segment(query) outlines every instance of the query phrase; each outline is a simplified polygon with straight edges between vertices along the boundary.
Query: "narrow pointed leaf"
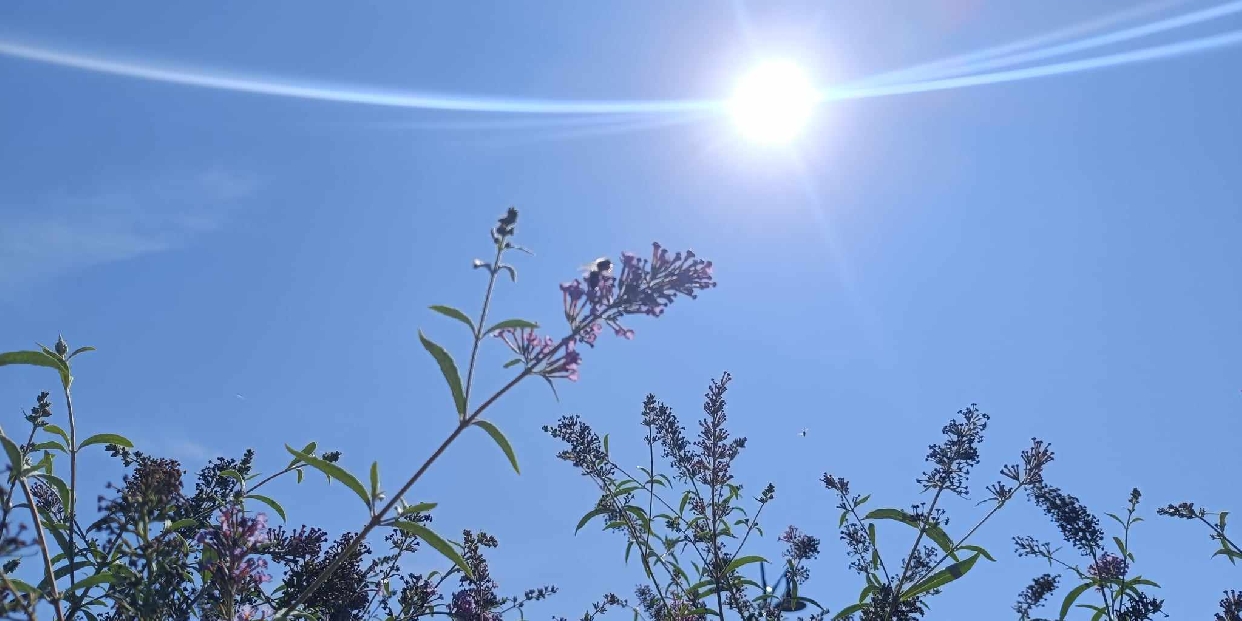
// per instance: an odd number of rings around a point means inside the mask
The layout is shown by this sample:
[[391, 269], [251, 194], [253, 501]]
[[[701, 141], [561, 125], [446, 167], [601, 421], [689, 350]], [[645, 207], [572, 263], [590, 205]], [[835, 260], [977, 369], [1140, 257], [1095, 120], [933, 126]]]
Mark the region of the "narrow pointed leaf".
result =
[[847, 618], [854, 614], [863, 610], [866, 604], [854, 604], [841, 609], [833, 618], [834, 621], [839, 621]]
[[67, 446], [70, 443], [68, 434], [60, 427], [54, 424], [49, 424], [42, 427], [43, 430], [60, 436], [64, 441]]
[[462, 382], [456, 365], [451, 356], [444, 348], [430, 340], [419, 330], [419, 337], [423, 346], [435, 359], [451, 391], [457, 413], [463, 419], [466, 414], [466, 402]]
[[497, 323], [493, 325], [484, 332], [484, 335], [489, 335], [501, 330], [525, 328], [528, 329], [538, 329], [538, 323], [520, 319], [509, 319]]
[[520, 468], [513, 449], [509, 442], [500, 430], [492, 423], [488, 421], [480, 419], [475, 421], [473, 424], [485, 430], [502, 450], [510, 462], [516, 473], [520, 474]]
[[371, 502], [366, 490], [358, 479], [341, 467], [335, 464], [324, 460], [298, 451], [286, 444], [287, 451], [307, 464], [321, 471], [330, 478], [339, 480], [357, 494], [367, 506], [371, 508]]
[[575, 529], [575, 534], [581, 530], [592, 518], [602, 515], [605, 515], [608, 511], [604, 508], [595, 508], [583, 516], [579, 521]]
[[454, 547], [430, 529], [417, 523], [403, 520], [396, 520], [394, 525], [404, 531], [418, 537], [434, 548], [451, 561], [468, 577], [473, 577], [470, 568]]
[[452, 307], [441, 305], [431, 305], [430, 309], [443, 315], [457, 320], [463, 323], [470, 329], [473, 334], [475, 327], [471, 319], [461, 311]]
[[1092, 583], [1087, 582], [1076, 587], [1067, 594], [1062, 603], [1059, 619], [1065, 620], [1071, 608], [1080, 595], [1092, 586]]
[[21, 473], [24, 467], [24, 460], [18, 446], [10, 439], [6, 436], [0, 435], [0, 440], [11, 464], [13, 476], [16, 477]]
[[133, 443], [128, 439], [123, 436], [116, 434], [105, 433], [94, 435], [88, 438], [79, 445], [79, 449], [98, 444], [115, 444], [127, 448], [133, 448]]
[[379, 469], [377, 461], [373, 461], [370, 471], [370, 475], [371, 495], [373, 499], [378, 499], [379, 491]]
[[92, 351], [96, 351], [96, 348], [89, 346], [85, 346], [77, 349], [68, 356], [67, 359], [71, 359], [79, 354]]
[[736, 558], [727, 565], [724, 573], [727, 575], [748, 564], [757, 563], [767, 563], [766, 559], [759, 556], [751, 555]]
[[985, 549], [980, 546], [974, 545], [963, 545], [959, 547], [959, 551], [967, 551], [974, 552], [992, 562], [996, 562], [996, 559]]
[[964, 576], [972, 568], [979, 558], [977, 554], [967, 559], [953, 564], [927, 578], [914, 586], [908, 591], [901, 594], [901, 600], [906, 601], [930, 590], [939, 588]]
[[282, 521], [287, 521], [287, 516], [282, 506], [278, 502], [271, 498], [263, 495], [255, 494], [248, 494], [246, 498], [258, 501], [268, 506], [279, 515]]

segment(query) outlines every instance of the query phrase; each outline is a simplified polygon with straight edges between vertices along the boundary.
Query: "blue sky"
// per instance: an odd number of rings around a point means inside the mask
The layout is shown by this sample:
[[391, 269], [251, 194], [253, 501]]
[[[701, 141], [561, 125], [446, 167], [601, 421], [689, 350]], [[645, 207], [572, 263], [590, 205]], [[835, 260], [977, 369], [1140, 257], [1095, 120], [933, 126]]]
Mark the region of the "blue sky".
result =
[[[517, 449], [524, 473], [517, 478], [482, 432], [456, 444], [415, 494], [437, 503], [440, 530], [485, 529], [501, 539], [493, 570], [510, 592], [555, 582], [564, 592], [529, 614], [576, 614], [606, 590], [628, 594], [638, 575], [620, 564], [624, 544], [607, 535], [571, 531], [594, 497], [538, 428], [572, 411], [612, 434], [614, 450], [639, 460], [638, 405], [652, 391], [692, 422], [708, 380], [728, 369], [736, 378], [729, 400], [735, 433], [751, 438], [739, 471], [755, 494], [770, 479], [779, 487], [767, 523], [772, 532], [791, 522], [826, 540], [813, 580], [815, 597], [838, 609], [858, 593], [835, 535], [834, 500], [817, 480], [825, 470], [847, 477], [888, 507], [914, 502], [925, 449], [954, 411], [974, 401], [994, 416], [976, 489], [1038, 435], [1059, 454], [1048, 476], [1100, 513], [1121, 510], [1132, 485], [1143, 489], [1148, 508], [1189, 498], [1212, 508], [1239, 509], [1237, 438], [1241, 437], [1242, 249], [1239, 46], [1183, 56], [1025, 81], [826, 103], [796, 144], [781, 149], [741, 141], [727, 118], [655, 128], [572, 126], [544, 117], [450, 113], [294, 99], [166, 84], [0, 57], [0, 312], [4, 350], [65, 337], [101, 350], [80, 361], [75, 395], [86, 430], [123, 432], [147, 449], [194, 461], [253, 445], [266, 469], [284, 464], [284, 445], [316, 440], [345, 452], [344, 464], [359, 471], [378, 458], [389, 482], [413, 471], [454, 424], [447, 391], [415, 336], [420, 327], [462, 357], [467, 343], [458, 326], [425, 310], [430, 303], [476, 309], [484, 282], [468, 263], [487, 251], [486, 229], [508, 204], [521, 208], [520, 238], [539, 256], [519, 259], [519, 283], [499, 290], [497, 313], [556, 324], [560, 298], [556, 286], [590, 258], [660, 242], [714, 259], [721, 287], [653, 322], [637, 322], [635, 341], [604, 340], [557, 404], [540, 384], [521, 387], [492, 416]], [[473, 9], [384, 4], [235, 3], [209, 14], [166, 2], [113, 5], [9, 3], [0, 8], [0, 41], [103, 57], [317, 83], [444, 94], [551, 100], [679, 100], [723, 97], [746, 68], [769, 57], [790, 58], [823, 86], [1009, 42], [1124, 10], [1134, 3], [947, 0], [923, 3], [876, 0], [864, 3], [751, 3], [737, 13], [710, 2], [487, 4]], [[1172, 618], [1204, 618], [1236, 578], [1198, 529], [1152, 516], [1136, 536], [1140, 571], [1164, 585]], [[1039, 563], [1012, 557], [1010, 534], [1055, 535], [1033, 506], [1008, 508], [979, 540], [1001, 559], [937, 599], [932, 619], [987, 611], [1002, 618]], [[343, 489], [312, 480], [280, 491], [294, 522], [354, 529], [365, 517]], [[1086, 57], [1193, 39], [1242, 26], [1238, 16], [1091, 52]], [[45, 373], [4, 370], [0, 391], [15, 410], [52, 383]], [[483, 388], [503, 382], [500, 347], [486, 351]], [[1162, 16], [1214, 5], [1181, 1]], [[100, 482], [121, 474], [103, 466], [87, 475]]]

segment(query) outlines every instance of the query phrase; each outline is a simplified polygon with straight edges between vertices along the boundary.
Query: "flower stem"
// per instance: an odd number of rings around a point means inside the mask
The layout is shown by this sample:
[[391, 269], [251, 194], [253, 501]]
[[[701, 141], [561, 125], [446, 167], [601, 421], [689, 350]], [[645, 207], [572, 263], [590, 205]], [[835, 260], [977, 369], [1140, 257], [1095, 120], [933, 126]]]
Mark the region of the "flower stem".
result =
[[67, 558], [70, 569], [70, 585], [76, 584], [76, 546], [74, 529], [76, 509], [76, 489], [77, 457], [78, 449], [76, 441], [76, 422], [70, 388], [67, 382], [63, 387], [69, 425], [70, 480], [69, 485], [69, 505], [67, 509], [67, 521], [69, 525]]
[[36, 502], [25, 477], [18, 476], [18, 481], [24, 493], [35, 529], [37, 540], [44, 564], [44, 568], [49, 584], [51, 599], [55, 609], [57, 621], [66, 621], [61, 604], [61, 599], [56, 584], [52, 561], [41, 521], [38, 514]]

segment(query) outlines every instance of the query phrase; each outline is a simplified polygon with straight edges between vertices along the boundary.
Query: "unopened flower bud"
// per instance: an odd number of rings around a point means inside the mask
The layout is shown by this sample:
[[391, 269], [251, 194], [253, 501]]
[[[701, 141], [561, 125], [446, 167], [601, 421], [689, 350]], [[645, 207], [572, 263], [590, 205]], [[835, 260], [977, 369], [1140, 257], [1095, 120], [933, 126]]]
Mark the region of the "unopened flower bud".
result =
[[62, 335], [60, 335], [55, 345], [55, 352], [59, 355], [63, 357], [68, 353], [68, 346]]

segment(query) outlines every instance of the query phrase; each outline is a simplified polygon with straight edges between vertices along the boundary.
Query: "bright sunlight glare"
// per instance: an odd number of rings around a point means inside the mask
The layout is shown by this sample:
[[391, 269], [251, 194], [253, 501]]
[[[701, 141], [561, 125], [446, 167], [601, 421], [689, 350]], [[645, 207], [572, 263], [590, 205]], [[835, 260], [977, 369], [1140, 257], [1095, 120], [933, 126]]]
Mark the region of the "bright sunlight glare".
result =
[[734, 119], [742, 133], [752, 140], [769, 143], [785, 143], [795, 138], [808, 120], [816, 101], [815, 90], [798, 67], [790, 62], [771, 62], [760, 66], [744, 77], [738, 85], [730, 105]]

